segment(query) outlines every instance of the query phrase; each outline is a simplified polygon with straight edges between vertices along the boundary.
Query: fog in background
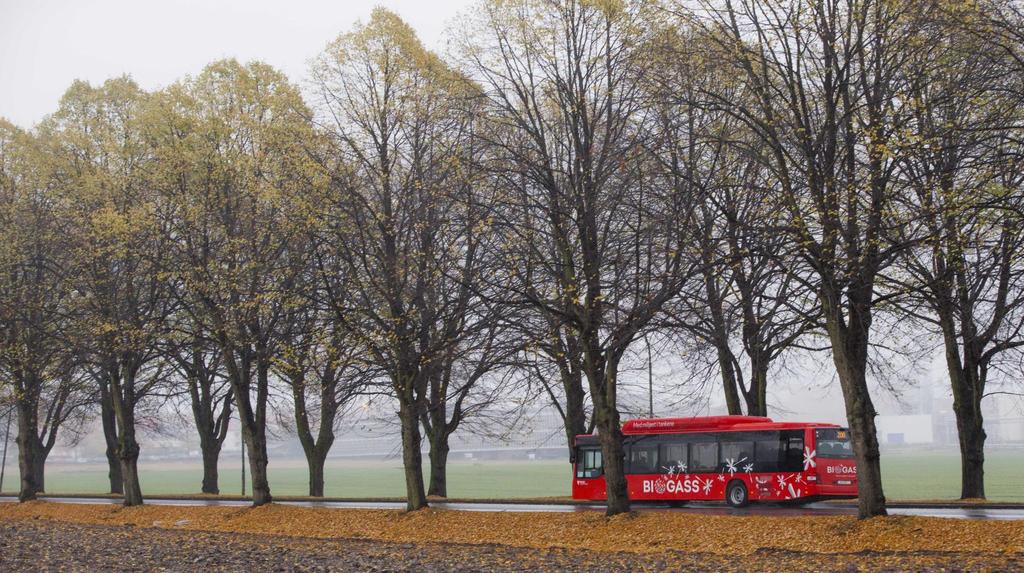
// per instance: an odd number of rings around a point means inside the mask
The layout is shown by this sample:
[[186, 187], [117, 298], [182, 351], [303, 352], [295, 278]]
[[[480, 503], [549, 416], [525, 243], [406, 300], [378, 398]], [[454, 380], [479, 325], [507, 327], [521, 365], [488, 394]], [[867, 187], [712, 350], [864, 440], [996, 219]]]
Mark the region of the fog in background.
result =
[[[953, 450], [957, 448], [951, 396], [940, 353], [913, 363], [898, 357], [885, 364], [873, 386], [873, 398], [879, 413], [879, 433], [883, 448], [893, 447], [886, 433], [916, 431], [922, 425], [933, 425], [931, 439], [920, 447]], [[468, 453], [526, 459], [564, 456], [562, 421], [537, 388], [514, 417], [505, 414], [525, 399], [514, 395], [474, 422], [469, 420], [451, 439], [454, 463]], [[773, 419], [846, 424], [842, 395], [828, 353], [820, 352], [792, 358], [770, 381], [768, 394], [769, 414]], [[707, 379], [695, 373], [695, 366], [666, 347], [661, 356], [654, 354], [654, 414], [659, 417], [710, 415], [727, 414], [717, 372]], [[378, 398], [357, 400], [340, 422], [338, 436], [329, 458], [375, 458], [400, 459], [400, 436], [394, 413], [398, 406]], [[198, 442], [186, 402], [177, 409], [164, 404], [157, 425], [140, 430], [141, 461], [170, 460], [201, 460]], [[1024, 402], [1018, 394], [1020, 385], [994, 376], [991, 391], [1017, 390], [989, 397], [985, 402], [989, 448], [1018, 447], [1024, 442]], [[623, 419], [647, 416], [649, 407], [648, 368], [644, 352], [623, 368], [622, 384]], [[105, 463], [103, 434], [98, 420], [94, 420], [75, 444], [59, 443], [50, 457], [51, 463]], [[288, 426], [292, 417], [289, 398], [283, 395], [276, 400], [278, 423], [271, 438], [271, 459], [299, 460], [304, 457], [297, 439]], [[223, 449], [222, 464], [237, 465], [240, 443], [238, 420], [234, 418]], [[12, 433], [7, 462], [9, 471], [18, 468]], [[140, 424], [152, 423], [140, 417]]]

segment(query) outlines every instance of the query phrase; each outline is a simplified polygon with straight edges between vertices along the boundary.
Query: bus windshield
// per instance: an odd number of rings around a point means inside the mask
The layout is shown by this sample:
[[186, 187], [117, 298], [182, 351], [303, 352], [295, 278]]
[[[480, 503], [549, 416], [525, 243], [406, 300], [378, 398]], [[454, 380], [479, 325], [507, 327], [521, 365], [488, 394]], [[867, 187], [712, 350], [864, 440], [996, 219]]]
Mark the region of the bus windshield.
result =
[[596, 448], [581, 448], [576, 458], [576, 478], [595, 478], [601, 476], [603, 472], [603, 463], [601, 450]]
[[854, 456], [852, 445], [849, 439], [849, 430], [842, 428], [836, 429], [816, 429], [816, 455], [821, 458], [853, 458]]

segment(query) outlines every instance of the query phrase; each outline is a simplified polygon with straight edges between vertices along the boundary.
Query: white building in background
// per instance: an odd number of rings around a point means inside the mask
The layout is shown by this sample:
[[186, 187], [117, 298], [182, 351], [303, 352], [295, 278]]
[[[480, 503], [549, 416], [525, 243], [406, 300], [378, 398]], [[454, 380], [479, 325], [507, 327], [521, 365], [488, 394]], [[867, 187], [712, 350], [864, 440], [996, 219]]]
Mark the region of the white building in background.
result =
[[[906, 409], [907, 414], [878, 416], [876, 420], [879, 443], [886, 446], [917, 445], [932, 445], [945, 448], [958, 446], [958, 434], [955, 414], [952, 409], [952, 396], [944, 378], [930, 383], [922, 384], [913, 400]], [[1004, 446], [1017, 447], [1024, 443], [1024, 400], [1013, 395], [994, 394], [985, 398], [982, 404], [987, 446]]]
[[985, 428], [989, 443], [1004, 444], [1024, 444], [1024, 411], [1020, 398], [1012, 395], [1002, 395], [996, 394], [985, 398], [983, 402], [983, 411]]
[[878, 416], [876, 420], [876, 424], [879, 442], [884, 445], [894, 446], [924, 444], [933, 444], [935, 440], [933, 425], [933, 416], [929, 414], [916, 414], [912, 415], [900, 415]]

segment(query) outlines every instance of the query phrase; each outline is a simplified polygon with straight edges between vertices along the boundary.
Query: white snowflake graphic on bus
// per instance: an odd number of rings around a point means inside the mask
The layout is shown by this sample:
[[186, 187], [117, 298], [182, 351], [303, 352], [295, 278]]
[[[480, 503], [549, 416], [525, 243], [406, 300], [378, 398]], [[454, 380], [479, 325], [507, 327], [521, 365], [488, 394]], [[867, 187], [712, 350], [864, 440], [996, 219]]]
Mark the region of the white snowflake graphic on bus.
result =
[[[732, 477], [738, 470], [738, 466], [748, 459], [745, 456], [737, 460], [732, 458], [728, 458], [725, 460], [726, 470]], [[748, 465], [747, 467], [752, 468], [752, 465]]]
[[806, 471], [817, 466], [815, 458], [816, 456], [816, 450], [812, 450], [808, 447], [804, 447], [803, 461], [804, 471]]
[[783, 474], [778, 474], [776, 477], [778, 487], [780, 490], [784, 489], [787, 484], [787, 476]]
[[802, 489], [795, 489], [793, 484], [787, 484], [787, 490], [785, 498], [789, 500], [798, 498], [802, 496]]
[[687, 465], [681, 462], [677, 462], [669, 465], [670, 466], [663, 466], [668, 476], [683, 475], [687, 475]]

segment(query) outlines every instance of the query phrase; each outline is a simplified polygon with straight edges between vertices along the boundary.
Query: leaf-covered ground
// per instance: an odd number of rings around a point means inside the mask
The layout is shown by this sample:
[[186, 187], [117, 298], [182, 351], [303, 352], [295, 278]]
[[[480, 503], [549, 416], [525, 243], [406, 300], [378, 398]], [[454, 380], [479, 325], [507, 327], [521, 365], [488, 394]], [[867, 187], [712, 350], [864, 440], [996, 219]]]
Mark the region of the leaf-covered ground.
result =
[[324, 539], [103, 525], [82, 525], [60, 521], [0, 521], [0, 570], [10, 573], [45, 571], [236, 571], [241, 572], [270, 571], [404, 571], [425, 573], [482, 571], [535, 573], [555, 571], [598, 573], [620, 571], [643, 572], [679, 571], [683, 572], [826, 571], [1019, 571], [1024, 565], [1019, 555], [995, 553], [976, 554], [919, 552], [913, 553], [866, 552], [855, 554], [820, 554], [767, 550], [741, 556], [673, 552], [643, 553], [520, 548], [498, 545], [474, 545], [431, 543], [400, 543], [351, 539]]
[[196, 507], [148, 505], [130, 508], [107, 504], [71, 504], [33, 502], [0, 504], [0, 519], [46, 519], [83, 523], [329, 538], [359, 538], [402, 543], [431, 541], [473, 544], [495, 544], [539, 548], [559, 547], [603, 551], [655, 552], [668, 549], [711, 554], [744, 555], [766, 549], [822, 553], [873, 551], [1004, 552], [1024, 554], [1024, 521], [975, 521], [918, 517], [888, 517], [860, 521], [844, 516], [777, 517], [773, 516], [718, 516], [663, 512], [645, 512], [608, 518], [597, 512], [559, 513], [443, 511], [431, 509], [409, 513], [391, 510], [333, 509], [272, 505], [257, 508], [216, 506]]
[[967, 521], [935, 518], [895, 517], [859, 521], [846, 517], [732, 517], [653, 512], [608, 519], [596, 513], [504, 513], [427, 510], [410, 514], [396, 511], [306, 508], [274, 505], [258, 508], [147, 506], [131, 508], [101, 504], [87, 505], [34, 502], [0, 504], [0, 571], [32, 570], [33, 555], [43, 556], [46, 569], [100, 570], [122, 558], [129, 569], [208, 570], [242, 570], [247, 559], [256, 559], [249, 570], [420, 570], [424, 571], [483, 570], [617, 570], [736, 570], [791, 569], [843, 571], [865, 569], [948, 570], [1019, 570], [1024, 567], [1024, 521]]

